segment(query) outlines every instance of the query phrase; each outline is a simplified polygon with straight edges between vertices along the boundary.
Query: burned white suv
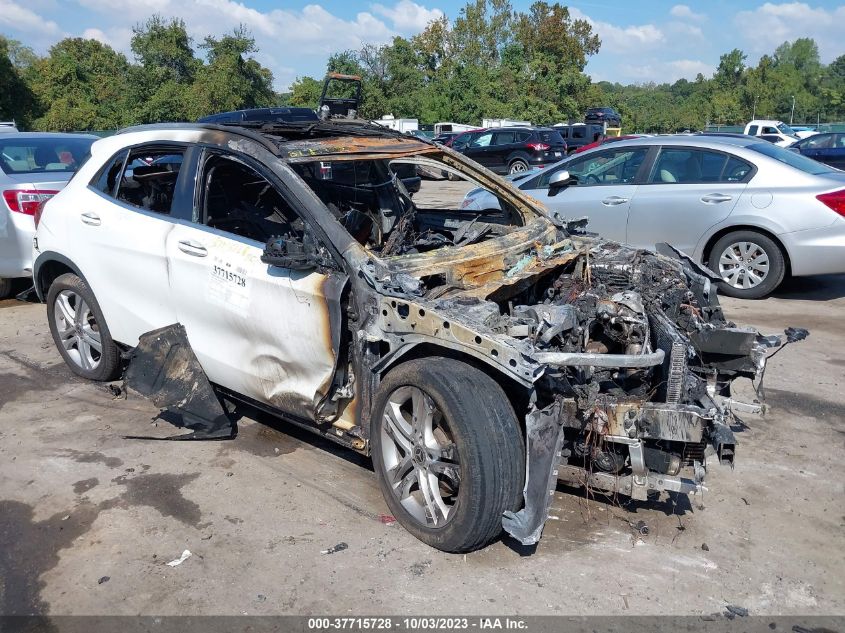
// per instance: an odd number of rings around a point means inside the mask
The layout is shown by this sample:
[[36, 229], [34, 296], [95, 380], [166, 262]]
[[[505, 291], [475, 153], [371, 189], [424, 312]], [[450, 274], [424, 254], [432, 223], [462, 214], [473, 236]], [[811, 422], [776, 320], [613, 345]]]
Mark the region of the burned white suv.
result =
[[[594, 239], [577, 223], [551, 217], [541, 205], [475, 163], [445, 147], [354, 121], [244, 127], [186, 123], [134, 128], [94, 143], [91, 158], [62, 192], [45, 205], [38, 219], [34, 280], [59, 351], [77, 375], [96, 380], [124, 378], [128, 386], [177, 413], [196, 437], [232, 437], [236, 433], [228, 414], [233, 403], [245, 403], [306, 427], [372, 458], [388, 506], [402, 524], [423, 542], [453, 553], [482, 547], [505, 530], [525, 545], [539, 540], [557, 479], [643, 499], [653, 491], [701, 491], [707, 452], [730, 464], [734, 457], [732, 380], [762, 375], [767, 350], [807, 334], [799, 329], [771, 338], [726, 322], [715, 295], [713, 274], [667, 246], [661, 254]], [[416, 170], [451, 174], [487, 189], [498, 200], [496, 209], [466, 211], [449, 204], [415, 203]], [[566, 187], [564, 173], [553, 186]]]

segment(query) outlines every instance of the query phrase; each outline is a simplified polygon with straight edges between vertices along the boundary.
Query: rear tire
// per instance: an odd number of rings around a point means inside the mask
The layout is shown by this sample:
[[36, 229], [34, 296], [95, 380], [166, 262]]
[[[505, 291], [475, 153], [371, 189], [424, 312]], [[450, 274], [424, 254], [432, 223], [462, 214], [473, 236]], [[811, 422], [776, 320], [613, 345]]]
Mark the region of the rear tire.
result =
[[488, 544], [501, 533], [503, 511], [520, 509], [525, 471], [524, 443], [517, 418], [502, 388], [489, 376], [476, 368], [454, 359], [435, 357], [409, 361], [391, 370], [380, 386], [375, 399], [371, 424], [372, 458], [382, 492], [391, 512], [406, 529], [424, 543], [441, 550], [454, 553], [476, 550]]
[[0, 278], [0, 299], [4, 299], [11, 293], [12, 285], [12, 280], [5, 278]]
[[65, 361], [74, 373], [86, 379], [100, 381], [109, 381], [118, 377], [120, 370], [120, 351], [112, 339], [98, 303], [91, 290], [83, 280], [70, 272], [60, 276], [52, 283], [47, 294], [48, 322], [56, 346]]
[[516, 159], [510, 163], [508, 173], [510, 174], [521, 173], [527, 171], [529, 167], [527, 162], [521, 159]]
[[783, 251], [771, 238], [759, 232], [750, 230], [742, 230], [729, 233], [715, 243], [710, 253], [708, 265], [723, 280], [719, 285], [719, 290], [722, 294], [733, 297], [747, 299], [758, 299], [766, 297], [778, 287], [784, 278], [786, 270], [786, 263]]

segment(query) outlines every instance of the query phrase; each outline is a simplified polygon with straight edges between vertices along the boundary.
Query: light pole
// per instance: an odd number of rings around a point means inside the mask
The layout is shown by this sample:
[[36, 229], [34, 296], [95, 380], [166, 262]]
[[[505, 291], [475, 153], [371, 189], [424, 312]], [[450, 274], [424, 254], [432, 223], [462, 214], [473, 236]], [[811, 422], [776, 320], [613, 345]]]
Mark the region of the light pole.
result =
[[756, 120], [756, 108], [757, 102], [759, 98], [759, 94], [754, 96], [753, 105], [752, 116], [752, 120]]
[[794, 116], [795, 102], [795, 97], [793, 94], [792, 99], [792, 106], [790, 118], [790, 125], [792, 125]]

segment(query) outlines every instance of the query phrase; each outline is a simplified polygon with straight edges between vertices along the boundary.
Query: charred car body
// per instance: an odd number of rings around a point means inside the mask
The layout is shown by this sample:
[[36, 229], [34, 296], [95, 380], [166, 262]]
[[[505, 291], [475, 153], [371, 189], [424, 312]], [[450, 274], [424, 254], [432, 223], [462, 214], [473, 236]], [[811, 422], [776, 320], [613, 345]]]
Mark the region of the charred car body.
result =
[[[265, 409], [372, 457], [389, 508], [408, 530], [426, 543], [451, 552], [481, 548], [504, 529], [525, 544], [538, 542], [558, 478], [643, 500], [650, 491], [698, 492], [703, 489], [706, 451], [732, 464], [736, 445], [729, 423], [739, 405], [729, 397], [733, 379], [762, 377], [768, 351], [807, 333], [792, 329], [783, 337], [766, 337], [726, 321], [716, 297], [713, 274], [667, 246], [659, 253], [631, 249], [584, 234], [583, 224], [548, 217], [542, 205], [454, 151], [419, 139], [351, 121], [272, 125], [254, 129], [191, 124], [133, 128], [95, 144], [92, 157], [68, 188], [45, 206], [37, 233], [36, 290], [47, 303], [53, 339], [72, 369], [86, 378], [106, 380], [119, 376], [121, 354], [130, 356], [128, 384], [185, 414], [187, 426], [212, 438], [232, 433], [211, 391]], [[496, 210], [426, 209], [414, 202], [395, 172], [408, 166], [444, 170], [488, 189], [500, 202]], [[130, 168], [137, 153], [172, 156], [158, 169]]]

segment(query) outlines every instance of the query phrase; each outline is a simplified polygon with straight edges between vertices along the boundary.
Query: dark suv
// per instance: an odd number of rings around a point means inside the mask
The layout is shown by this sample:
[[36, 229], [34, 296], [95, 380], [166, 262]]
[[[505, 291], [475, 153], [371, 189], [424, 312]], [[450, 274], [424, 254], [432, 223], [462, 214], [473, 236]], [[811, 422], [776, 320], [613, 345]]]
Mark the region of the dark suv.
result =
[[601, 138], [604, 134], [604, 126], [599, 123], [577, 123], [573, 124], [558, 124], [553, 127], [560, 133], [567, 145], [569, 152], [574, 152], [584, 146], [592, 143]]
[[498, 128], [477, 130], [461, 134], [452, 141], [451, 147], [491, 170], [497, 173], [519, 173], [535, 167], [557, 162], [566, 155], [567, 149], [566, 143], [558, 131], [550, 128], [504, 127]]
[[605, 122], [610, 126], [621, 127], [621, 114], [612, 107], [597, 107], [595, 108], [588, 108], [585, 114], [585, 122]]

